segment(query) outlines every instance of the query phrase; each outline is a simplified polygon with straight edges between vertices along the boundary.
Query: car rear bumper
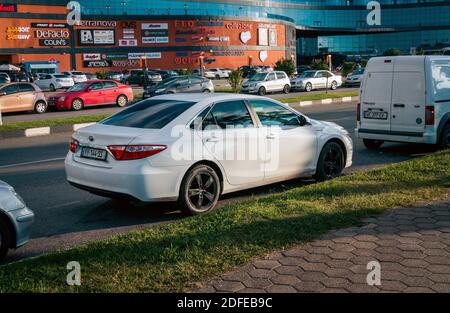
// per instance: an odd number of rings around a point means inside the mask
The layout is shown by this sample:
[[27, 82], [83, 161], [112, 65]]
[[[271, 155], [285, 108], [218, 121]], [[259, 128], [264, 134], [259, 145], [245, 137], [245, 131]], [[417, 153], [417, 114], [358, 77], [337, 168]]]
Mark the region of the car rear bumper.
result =
[[436, 134], [427, 132], [421, 133], [420, 132], [416, 133], [398, 132], [391, 131], [375, 130], [370, 129], [356, 128], [355, 131], [356, 137], [362, 139], [370, 139], [387, 141], [398, 142], [413, 143], [436, 144], [437, 141]]
[[127, 198], [133, 198], [144, 202], [173, 201], [178, 198], [179, 186], [183, 176], [187, 169], [183, 166], [159, 167], [152, 167], [147, 160], [123, 161], [111, 168], [95, 166], [76, 161], [73, 154], [70, 151], [65, 160], [66, 177], [69, 183], [81, 189], [89, 191], [95, 194], [111, 197]]

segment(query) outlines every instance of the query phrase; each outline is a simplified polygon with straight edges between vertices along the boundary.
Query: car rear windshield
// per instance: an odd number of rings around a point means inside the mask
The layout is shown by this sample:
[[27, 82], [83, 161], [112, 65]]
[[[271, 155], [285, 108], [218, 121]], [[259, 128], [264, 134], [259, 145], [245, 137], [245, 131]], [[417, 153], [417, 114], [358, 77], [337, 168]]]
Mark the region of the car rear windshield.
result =
[[153, 100], [149, 99], [140, 102], [106, 119], [100, 122], [101, 124], [128, 127], [154, 129], [161, 129], [185, 111], [195, 104], [195, 102], [191, 102], [174, 100]]
[[66, 75], [57, 74], [53, 76], [56, 78], [68, 78], [68, 76]]

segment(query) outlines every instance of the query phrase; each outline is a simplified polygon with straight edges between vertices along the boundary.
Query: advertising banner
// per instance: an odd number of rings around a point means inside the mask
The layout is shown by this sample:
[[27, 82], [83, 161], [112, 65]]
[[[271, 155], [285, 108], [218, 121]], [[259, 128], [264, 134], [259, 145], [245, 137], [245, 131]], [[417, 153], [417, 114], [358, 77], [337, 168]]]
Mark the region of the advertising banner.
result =
[[91, 68], [95, 68], [110, 67], [112, 64], [112, 62], [107, 60], [100, 60], [96, 61], [84, 61], [83, 63], [84, 67]]
[[79, 45], [115, 45], [115, 30], [110, 29], [106, 30], [90, 29], [79, 29], [78, 32]]
[[142, 29], [142, 43], [145, 44], [152, 44], [169, 43], [169, 38], [168, 23], [142, 23], [141, 27]]

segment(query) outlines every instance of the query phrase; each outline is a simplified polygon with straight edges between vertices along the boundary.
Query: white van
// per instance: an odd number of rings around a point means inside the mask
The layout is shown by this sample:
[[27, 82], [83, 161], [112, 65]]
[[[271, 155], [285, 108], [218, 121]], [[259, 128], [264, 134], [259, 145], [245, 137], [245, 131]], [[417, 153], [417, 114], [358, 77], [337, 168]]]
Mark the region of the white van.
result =
[[358, 103], [356, 136], [364, 140], [365, 146], [370, 149], [378, 149], [385, 141], [438, 144], [444, 147], [450, 147], [450, 56], [396, 56], [394, 57], [379, 57], [371, 58], [366, 67], [360, 90], [360, 105]]

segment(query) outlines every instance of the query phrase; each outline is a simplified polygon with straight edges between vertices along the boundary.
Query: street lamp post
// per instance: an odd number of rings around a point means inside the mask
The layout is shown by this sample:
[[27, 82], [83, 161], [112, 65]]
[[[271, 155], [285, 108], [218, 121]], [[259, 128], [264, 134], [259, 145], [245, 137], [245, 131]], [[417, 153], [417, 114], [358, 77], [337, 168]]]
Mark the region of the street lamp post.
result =
[[148, 84], [148, 73], [147, 62], [147, 58], [145, 54], [145, 52], [143, 58], [142, 56], [143, 62], [143, 85], [144, 91], [147, 88]]

